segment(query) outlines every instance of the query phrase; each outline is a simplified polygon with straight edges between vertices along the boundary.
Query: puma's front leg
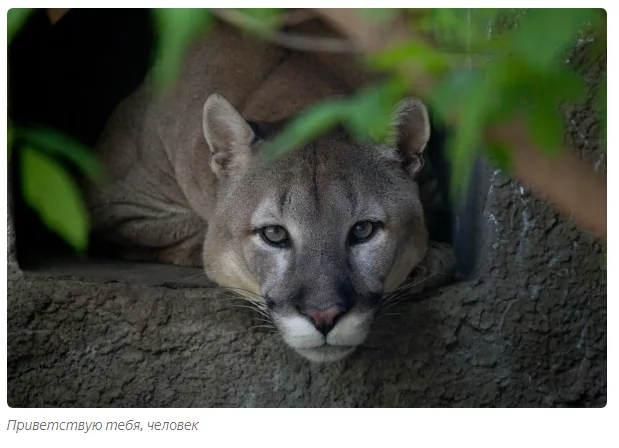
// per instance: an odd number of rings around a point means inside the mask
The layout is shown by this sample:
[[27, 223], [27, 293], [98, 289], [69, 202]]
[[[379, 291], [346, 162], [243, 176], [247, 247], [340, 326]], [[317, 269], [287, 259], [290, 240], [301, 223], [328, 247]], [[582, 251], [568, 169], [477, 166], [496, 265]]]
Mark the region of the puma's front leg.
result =
[[125, 204], [116, 206], [112, 204], [105, 207], [106, 216], [104, 220], [101, 216], [94, 229], [95, 238], [107, 245], [106, 249], [127, 260], [155, 262], [198, 267], [202, 267], [202, 251], [207, 224], [205, 220], [194, 213], [174, 213], [155, 216], [146, 216], [129, 209]]

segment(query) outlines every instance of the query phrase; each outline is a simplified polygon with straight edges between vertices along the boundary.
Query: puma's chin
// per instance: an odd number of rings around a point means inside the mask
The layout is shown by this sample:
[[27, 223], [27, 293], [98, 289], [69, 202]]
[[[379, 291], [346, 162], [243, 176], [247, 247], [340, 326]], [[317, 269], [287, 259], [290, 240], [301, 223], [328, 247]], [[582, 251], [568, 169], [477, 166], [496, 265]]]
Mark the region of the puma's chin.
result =
[[314, 348], [295, 348], [296, 351], [302, 356], [312, 362], [317, 363], [337, 362], [345, 358], [354, 352], [357, 347], [355, 346], [341, 346], [327, 345], [328, 344]]

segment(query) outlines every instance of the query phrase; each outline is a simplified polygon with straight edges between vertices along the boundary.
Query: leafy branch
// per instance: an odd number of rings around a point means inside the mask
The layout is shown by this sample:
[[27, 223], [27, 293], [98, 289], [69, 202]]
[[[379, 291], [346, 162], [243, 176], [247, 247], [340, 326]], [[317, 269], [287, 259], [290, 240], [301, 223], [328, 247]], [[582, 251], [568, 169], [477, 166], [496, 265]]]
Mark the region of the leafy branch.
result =
[[[586, 228], [606, 239], [606, 183], [578, 163], [563, 145], [565, 127], [560, 111], [563, 104], [582, 100], [587, 91], [584, 81], [565, 61], [566, 54], [583, 35], [593, 35], [595, 56], [606, 53], [606, 20], [604, 11], [593, 9], [376, 9], [366, 10], [332, 9], [298, 10], [272, 9], [154, 9], [153, 16], [157, 31], [155, 81], [163, 93], [175, 83], [188, 46], [201, 33], [208, 32], [215, 17], [277, 44], [301, 50], [355, 53], [363, 57], [369, 69], [379, 70], [387, 75], [383, 82], [344, 99], [323, 101], [304, 111], [270, 145], [271, 157], [277, 157], [299, 146], [336, 125], [345, 125], [357, 138], [375, 140], [387, 139], [394, 104], [411, 91], [425, 100], [440, 120], [450, 125], [452, 132], [447, 147], [453, 172], [452, 196], [457, 199], [466, 191], [475, 158], [483, 151], [502, 169], [510, 170]], [[15, 128], [9, 124], [8, 152], [14, 146], [22, 152], [22, 186], [27, 203], [37, 211], [45, 223], [79, 251], [85, 250], [88, 234], [88, 219], [76, 184], [60, 160], [68, 161], [92, 179], [102, 179], [100, 167], [91, 150], [53, 131]], [[283, 25], [294, 25], [317, 16], [332, 24], [342, 38], [321, 38], [280, 31]], [[10, 9], [8, 16], [9, 43], [33, 12], [29, 9]], [[606, 76], [596, 91], [595, 103], [602, 120], [600, 138], [606, 137]], [[566, 185], [552, 184], [551, 176], [580, 180]]]

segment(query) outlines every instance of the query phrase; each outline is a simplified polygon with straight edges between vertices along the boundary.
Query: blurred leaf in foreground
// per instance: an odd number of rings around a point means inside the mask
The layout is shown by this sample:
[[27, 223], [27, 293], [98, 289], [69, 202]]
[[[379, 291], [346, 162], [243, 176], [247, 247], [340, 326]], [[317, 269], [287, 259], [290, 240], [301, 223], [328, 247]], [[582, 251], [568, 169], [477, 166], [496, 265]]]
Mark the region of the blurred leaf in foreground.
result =
[[490, 160], [500, 169], [506, 174], [511, 172], [512, 168], [512, 158], [509, 146], [502, 142], [490, 141], [486, 143], [486, 151]]
[[63, 166], [47, 155], [29, 147], [24, 147], [22, 151], [22, 188], [25, 200], [39, 215], [48, 228], [56, 232], [78, 252], [82, 252], [87, 248], [89, 228], [89, 218], [80, 196], [78, 187]]
[[163, 90], [169, 88], [175, 82], [188, 46], [199, 33], [207, 30], [212, 18], [211, 10], [198, 8], [171, 8], [167, 9], [154, 9], [154, 15], [158, 36], [155, 71], [155, 81], [158, 87]]
[[531, 99], [527, 102], [526, 113], [526, 122], [530, 135], [542, 152], [549, 156], [556, 156], [563, 146], [565, 131], [565, 124], [559, 107], [566, 102], [583, 100], [586, 87], [583, 79], [570, 70], [568, 66], [564, 66], [553, 73], [549, 72], [542, 74], [536, 78], [532, 77], [528, 79], [528, 89], [523, 89], [521, 93]]
[[432, 36], [432, 40], [453, 51], [487, 51], [489, 42], [488, 37], [492, 29], [492, 25], [497, 15], [503, 10], [492, 8], [429, 8], [422, 10], [423, 14], [412, 21], [411, 29], [422, 32], [427, 35]]
[[596, 98], [597, 106], [598, 111], [600, 119], [600, 137], [604, 142], [604, 148], [606, 148], [607, 130], [607, 87], [606, 74], [605, 74], [599, 85]]
[[23, 139], [26, 145], [51, 153], [62, 156], [74, 164], [93, 181], [99, 182], [103, 180], [103, 171], [98, 159], [93, 151], [79, 142], [59, 132], [50, 129], [42, 128], [31, 128], [27, 129], [16, 129], [17, 138]]
[[300, 146], [330, 129], [343, 119], [347, 112], [347, 104], [343, 101], [334, 100], [332, 101], [324, 101], [308, 109], [301, 114], [290, 123], [286, 125], [285, 129], [274, 139], [265, 146], [265, 151], [266, 161], [270, 162], [281, 156], [287, 152]]
[[395, 77], [388, 82], [362, 90], [355, 95], [347, 98], [323, 101], [309, 108], [289, 123], [279, 135], [265, 147], [266, 161], [271, 161], [287, 152], [304, 144], [333, 128], [337, 125], [344, 125], [357, 139], [374, 142], [385, 142], [391, 135], [392, 116], [396, 103], [404, 97], [408, 84], [399, 78]]
[[580, 9], [560, 8], [545, 9], [541, 8], [535, 8], [526, 11], [521, 18], [519, 25], [499, 39], [500, 45], [505, 47], [509, 51], [513, 51], [530, 64], [545, 69], [562, 58], [569, 47], [574, 44], [575, 38], [582, 29], [597, 18], [598, 14], [595, 9], [578, 8]]
[[402, 64], [409, 64], [414, 67], [432, 73], [439, 73], [455, 62], [449, 60], [449, 56], [444, 53], [438, 51], [429, 45], [422, 42], [414, 41], [405, 41], [407, 42], [392, 46], [367, 59], [371, 68], [382, 70], [391, 70], [402, 66]]
[[348, 100], [347, 112], [344, 117], [344, 123], [348, 130], [358, 139], [362, 141], [377, 143], [395, 144], [393, 132], [394, 113], [397, 103], [406, 96], [408, 89], [408, 83], [394, 76], [389, 82], [361, 90]]
[[451, 196], [454, 202], [464, 199], [472, 172], [476, 156], [482, 150], [482, 130], [485, 125], [488, 114], [489, 100], [491, 93], [491, 86], [486, 81], [482, 73], [476, 73], [476, 75], [469, 79], [467, 89], [461, 92], [461, 97], [456, 112], [459, 116], [458, 125], [454, 130], [453, 136], [447, 139], [447, 152], [450, 157], [452, 168]]
[[534, 66], [527, 65], [526, 61], [509, 57], [502, 57], [493, 62], [487, 72], [487, 80], [492, 86], [491, 96], [492, 102], [488, 117], [489, 124], [503, 123], [511, 119], [517, 114], [524, 118], [529, 134], [544, 153], [551, 156], [556, 154], [561, 149], [565, 130], [560, 108], [565, 102], [582, 100], [585, 89], [584, 80], [573, 72], [569, 66], [563, 64], [542, 70]]
[[10, 43], [12, 39], [19, 31], [26, 22], [31, 14], [34, 10], [31, 8], [13, 8], [8, 10], [7, 15], [7, 20], [8, 42]]

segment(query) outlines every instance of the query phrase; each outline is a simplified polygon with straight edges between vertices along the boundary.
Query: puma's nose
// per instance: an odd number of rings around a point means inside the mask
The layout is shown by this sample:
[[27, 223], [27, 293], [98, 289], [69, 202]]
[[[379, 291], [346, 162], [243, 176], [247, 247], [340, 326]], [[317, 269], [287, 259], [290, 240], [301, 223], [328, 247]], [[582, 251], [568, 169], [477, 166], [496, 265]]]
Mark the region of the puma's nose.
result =
[[345, 307], [338, 305], [334, 305], [326, 309], [308, 308], [310, 309], [302, 310], [301, 312], [310, 318], [317, 329], [326, 336], [333, 328], [338, 320], [346, 311]]

